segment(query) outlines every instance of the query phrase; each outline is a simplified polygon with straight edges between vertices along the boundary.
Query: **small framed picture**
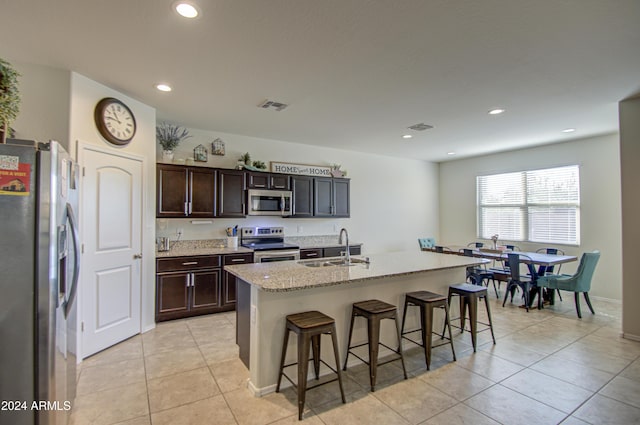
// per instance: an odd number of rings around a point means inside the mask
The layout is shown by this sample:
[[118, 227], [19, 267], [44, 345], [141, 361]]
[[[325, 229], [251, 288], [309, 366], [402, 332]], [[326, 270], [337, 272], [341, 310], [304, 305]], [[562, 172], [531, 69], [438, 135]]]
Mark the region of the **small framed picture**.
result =
[[206, 148], [201, 144], [194, 148], [194, 161], [199, 162], [206, 162], [208, 161], [208, 157]]
[[212, 155], [216, 155], [223, 156], [225, 155], [225, 143], [219, 138], [217, 138], [213, 140], [212, 145]]

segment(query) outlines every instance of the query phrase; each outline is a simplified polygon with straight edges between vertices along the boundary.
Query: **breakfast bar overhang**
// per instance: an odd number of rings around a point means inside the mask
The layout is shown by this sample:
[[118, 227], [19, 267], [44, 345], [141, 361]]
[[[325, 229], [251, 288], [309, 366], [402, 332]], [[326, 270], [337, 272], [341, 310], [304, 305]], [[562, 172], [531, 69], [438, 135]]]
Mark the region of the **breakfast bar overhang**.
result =
[[[465, 267], [488, 263], [487, 259], [418, 251], [386, 253], [371, 255], [366, 262], [362, 257], [356, 257], [353, 264], [343, 265], [336, 259], [292, 261], [225, 266], [225, 270], [237, 276], [237, 342], [241, 359], [250, 371], [249, 389], [258, 396], [275, 391], [285, 326], [285, 315], [312, 310], [318, 310], [335, 319], [341, 362], [345, 358], [352, 303], [374, 298], [396, 305], [401, 310], [405, 292], [425, 290], [446, 295], [450, 284], [465, 282]], [[381, 328], [381, 340], [397, 345], [396, 335], [391, 322]], [[366, 322], [355, 322], [353, 341], [366, 341]], [[322, 359], [332, 359], [331, 343], [322, 345]], [[407, 316], [407, 324], [415, 326], [420, 322], [416, 312]], [[289, 361], [294, 359], [295, 349], [289, 349]], [[442, 326], [442, 318], [438, 319], [435, 326]]]

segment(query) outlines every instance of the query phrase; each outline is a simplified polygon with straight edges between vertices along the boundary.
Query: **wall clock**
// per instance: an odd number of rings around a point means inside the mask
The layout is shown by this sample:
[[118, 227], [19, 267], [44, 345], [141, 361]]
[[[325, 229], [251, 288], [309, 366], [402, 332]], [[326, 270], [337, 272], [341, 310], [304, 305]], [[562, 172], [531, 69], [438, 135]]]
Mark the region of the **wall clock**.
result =
[[109, 142], [116, 145], [121, 146], [127, 145], [132, 139], [136, 132], [136, 123], [135, 118], [131, 110], [122, 102], [116, 98], [107, 97], [99, 101], [95, 108], [94, 117], [97, 128], [101, 135]]

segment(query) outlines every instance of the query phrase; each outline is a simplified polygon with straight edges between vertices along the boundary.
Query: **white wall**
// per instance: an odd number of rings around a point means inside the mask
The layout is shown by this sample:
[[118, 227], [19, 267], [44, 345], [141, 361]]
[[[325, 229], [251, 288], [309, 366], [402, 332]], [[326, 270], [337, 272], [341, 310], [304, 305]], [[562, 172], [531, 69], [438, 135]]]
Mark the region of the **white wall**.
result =
[[[438, 165], [422, 161], [401, 159], [243, 136], [189, 129], [193, 137], [184, 141], [176, 151], [174, 160], [180, 158], [193, 157], [193, 147], [203, 143], [211, 153], [211, 143], [217, 136], [226, 143], [226, 156], [210, 156], [206, 166], [226, 168], [233, 168], [241, 154], [248, 151], [254, 160], [260, 160], [269, 165], [269, 161], [276, 161], [320, 165], [341, 164], [351, 180], [351, 217], [347, 219], [285, 219], [276, 217], [236, 219], [214, 219], [213, 225], [194, 225], [187, 219], [158, 220], [157, 235], [175, 237], [176, 228], [184, 229], [183, 239], [209, 239], [224, 238], [224, 228], [236, 225], [240, 227], [261, 225], [284, 226], [286, 235], [293, 236], [337, 234], [341, 226], [348, 229], [351, 241], [363, 242], [363, 253], [418, 249], [417, 238], [436, 234], [438, 229]], [[157, 159], [161, 161], [161, 149], [158, 144]]]
[[[618, 135], [614, 134], [533, 148], [443, 163], [440, 166], [440, 233], [442, 242], [448, 244], [464, 244], [476, 240], [476, 176], [480, 174], [497, 173], [527, 169], [535, 169], [574, 164], [580, 165], [581, 190], [581, 246], [560, 246], [566, 253], [580, 256], [583, 252], [599, 249], [602, 254], [592, 284], [591, 296], [621, 300], [622, 283], [621, 268], [621, 222], [620, 157]], [[516, 242], [524, 250], [534, 250], [544, 245]], [[573, 273], [578, 262], [562, 266], [562, 273]]]
[[70, 87], [70, 71], [22, 63], [13, 63], [14, 67], [21, 75], [19, 79], [19, 86], [21, 98], [20, 112], [17, 118], [10, 126], [16, 130], [15, 138], [34, 140], [45, 142], [49, 140], [57, 140], [68, 150], [69, 124]]
[[638, 270], [638, 242], [640, 238], [640, 193], [638, 186], [640, 179], [640, 96], [620, 102], [619, 106], [620, 116], [620, 130], [621, 174], [622, 200], [623, 258], [622, 262], [623, 272], [623, 312], [622, 321], [623, 335], [631, 339], [640, 340], [640, 310], [637, 306], [637, 302], [640, 298], [640, 290]]
[[[143, 218], [142, 241], [143, 250], [142, 269], [142, 327], [143, 331], [155, 326], [154, 314], [155, 308], [155, 188], [155, 127], [156, 115], [154, 109], [136, 100], [76, 73], [71, 73], [70, 137], [73, 155], [77, 157], [76, 146], [77, 141], [98, 146], [107, 150], [130, 153], [144, 158], [143, 165]], [[105, 97], [114, 97], [120, 99], [130, 107], [136, 118], [137, 128], [136, 134], [132, 141], [124, 147], [116, 148], [106, 142], [99, 134], [94, 122], [94, 109], [98, 101]], [[80, 291], [79, 297], [81, 304], [84, 300]], [[81, 210], [80, 215], [82, 222], [82, 215], [88, 213]]]

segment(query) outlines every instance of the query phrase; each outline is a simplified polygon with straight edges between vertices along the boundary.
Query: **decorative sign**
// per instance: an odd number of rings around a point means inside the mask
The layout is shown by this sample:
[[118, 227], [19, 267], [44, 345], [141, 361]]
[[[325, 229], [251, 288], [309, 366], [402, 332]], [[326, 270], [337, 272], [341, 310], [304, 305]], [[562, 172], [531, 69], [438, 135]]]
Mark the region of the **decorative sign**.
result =
[[208, 157], [206, 148], [201, 144], [194, 148], [194, 161], [199, 162], [206, 162], [208, 161]]
[[26, 163], [19, 163], [19, 157], [15, 156], [8, 156], [0, 155], [0, 195], [28, 196], [30, 188], [30, 179], [31, 175], [30, 164]]
[[217, 155], [224, 156], [225, 154], [225, 143], [219, 138], [217, 138], [213, 140], [212, 145], [212, 149], [211, 151], [212, 155]]
[[302, 164], [296, 164], [276, 162], [270, 162], [271, 172], [283, 173], [290, 174], [298, 175], [319, 176], [326, 176], [331, 177], [331, 167], [326, 166], [322, 166]]

